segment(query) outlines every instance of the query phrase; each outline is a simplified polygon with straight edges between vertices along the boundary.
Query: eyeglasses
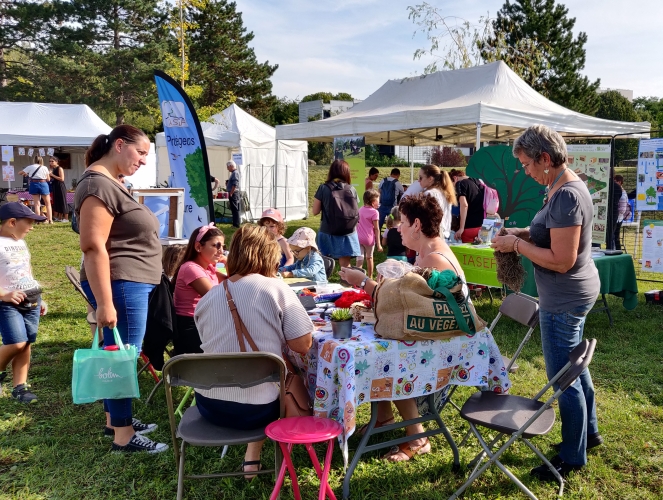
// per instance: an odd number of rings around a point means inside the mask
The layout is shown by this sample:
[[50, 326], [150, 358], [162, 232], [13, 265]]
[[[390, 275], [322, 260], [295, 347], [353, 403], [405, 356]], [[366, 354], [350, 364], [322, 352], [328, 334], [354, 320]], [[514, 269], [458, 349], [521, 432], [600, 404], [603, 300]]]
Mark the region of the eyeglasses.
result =
[[526, 168], [524, 169], [529, 170], [530, 166], [534, 163], [536, 162], [536, 160], [532, 160], [526, 164], [524, 163], [522, 163], [523, 168]]
[[218, 251], [225, 248], [225, 246], [223, 243], [217, 242], [218, 243], [210, 244], [211, 247], [216, 248], [217, 252]]

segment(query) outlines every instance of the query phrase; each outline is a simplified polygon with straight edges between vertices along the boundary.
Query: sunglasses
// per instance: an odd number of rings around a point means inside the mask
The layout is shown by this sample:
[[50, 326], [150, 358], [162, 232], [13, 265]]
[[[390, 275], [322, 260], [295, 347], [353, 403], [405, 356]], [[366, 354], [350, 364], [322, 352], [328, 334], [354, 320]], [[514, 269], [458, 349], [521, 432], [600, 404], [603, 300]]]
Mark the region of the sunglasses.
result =
[[218, 242], [214, 244], [210, 244], [211, 247], [216, 248], [217, 252], [218, 251], [225, 248], [225, 245], [222, 243]]

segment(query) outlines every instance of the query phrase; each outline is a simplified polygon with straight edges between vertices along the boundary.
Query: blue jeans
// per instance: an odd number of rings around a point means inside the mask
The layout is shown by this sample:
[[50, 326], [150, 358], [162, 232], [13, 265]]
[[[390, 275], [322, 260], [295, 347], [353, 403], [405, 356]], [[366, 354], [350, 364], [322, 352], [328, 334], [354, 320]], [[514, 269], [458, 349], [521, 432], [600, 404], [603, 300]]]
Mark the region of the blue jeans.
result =
[[[598, 433], [594, 388], [588, 367], [571, 386], [559, 397], [559, 411], [562, 424], [562, 442], [559, 455], [564, 462], [574, 465], [583, 465], [587, 463], [586, 449], [587, 435]], [[592, 309], [594, 303], [589, 303], [562, 313], [553, 313], [540, 309], [540, 325], [543, 353], [549, 381], [568, 361], [568, 354], [582, 341], [584, 325], [587, 313]], [[553, 388], [559, 389], [556, 383]]]
[[40, 317], [40, 310], [41, 298], [37, 307], [27, 312], [20, 311], [15, 307], [8, 303], [0, 301], [0, 334], [3, 345], [9, 345], [27, 342], [33, 344], [36, 340]]
[[[111, 282], [113, 304], [117, 312], [117, 327], [122, 343], [134, 345], [139, 353], [142, 348], [143, 338], [145, 334], [148, 309], [148, 297], [156, 285], [120, 280], [116, 280]], [[104, 410], [110, 413], [110, 419], [112, 427], [123, 427], [132, 425], [132, 399], [127, 397], [122, 399], [104, 399]], [[88, 298], [96, 310], [97, 304], [88, 282], [84, 280], [81, 284]], [[115, 345], [114, 336], [110, 328], [104, 328], [104, 346]]]
[[391, 212], [394, 206], [380, 205], [378, 209], [379, 215], [379, 228], [381, 233], [382, 229], [382, 228], [384, 224], [386, 217], [388, 217]]

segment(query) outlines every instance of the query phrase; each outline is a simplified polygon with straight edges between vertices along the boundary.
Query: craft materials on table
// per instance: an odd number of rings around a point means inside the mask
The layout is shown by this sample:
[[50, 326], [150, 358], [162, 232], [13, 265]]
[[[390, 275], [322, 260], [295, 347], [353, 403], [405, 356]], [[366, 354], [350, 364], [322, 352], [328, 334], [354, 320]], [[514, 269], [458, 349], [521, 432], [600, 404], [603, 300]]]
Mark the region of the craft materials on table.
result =
[[307, 385], [313, 402], [315, 415], [332, 418], [344, 424], [344, 431], [339, 440], [346, 465], [348, 456], [347, 440], [354, 433], [356, 425], [355, 418], [357, 405], [374, 401], [390, 401], [426, 395], [440, 390], [449, 384], [455, 385], [476, 386], [497, 392], [507, 392], [511, 386], [499, 349], [489, 330], [484, 329], [471, 336], [455, 337], [447, 340], [427, 341], [399, 341], [376, 338], [372, 325], [364, 323], [353, 323], [353, 336], [346, 340], [333, 339], [330, 326], [325, 326], [313, 334], [313, 344], [307, 355], [291, 354], [291, 358], [297, 366], [305, 371]]

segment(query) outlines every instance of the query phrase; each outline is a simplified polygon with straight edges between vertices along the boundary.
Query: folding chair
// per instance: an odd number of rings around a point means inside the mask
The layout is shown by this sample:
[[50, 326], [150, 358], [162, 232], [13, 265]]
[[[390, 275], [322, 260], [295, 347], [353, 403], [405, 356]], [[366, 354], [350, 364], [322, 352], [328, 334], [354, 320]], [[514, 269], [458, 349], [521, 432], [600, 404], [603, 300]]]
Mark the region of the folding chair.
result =
[[[185, 411], [179, 424], [176, 424], [172, 387], [184, 386], [199, 389], [209, 389], [219, 387], [234, 387], [247, 388], [269, 382], [279, 383], [280, 391], [280, 417], [285, 416], [284, 395], [286, 367], [284, 361], [279, 356], [265, 352], [247, 352], [223, 354], [187, 354], [175, 356], [166, 362], [163, 371], [168, 413], [178, 476], [177, 500], [182, 498], [184, 479], [203, 479], [234, 476], [244, 476], [244, 472], [189, 475], [185, 475], [185, 445], [209, 447], [244, 444], [265, 439], [264, 428], [246, 431], [216, 426], [204, 419], [196, 406], [191, 406]], [[278, 444], [275, 444], [275, 468], [257, 471], [251, 474], [277, 474], [280, 468], [281, 457]], [[177, 438], [181, 438], [181, 445], [178, 449]]]
[[[590, 363], [595, 349], [596, 339], [582, 341], [569, 355], [569, 362], [532, 398], [510, 395], [502, 395], [492, 392], [478, 392], [473, 394], [462, 407], [460, 416], [469, 422], [470, 427], [484, 451], [473, 460], [476, 464], [467, 481], [451, 496], [449, 500], [455, 500], [486, 470], [494, 463], [531, 499], [538, 500], [535, 495], [498, 460], [503, 454], [517, 439], [524, 442], [549, 468], [559, 482], [558, 497], [563, 495], [564, 480], [547, 458], [530, 442], [529, 438], [546, 434], [552, 429], [555, 419], [555, 412], [552, 406]], [[488, 444], [478, 430], [478, 425], [501, 433]], [[512, 436], [495, 452], [491, 451], [497, 442], [508, 433]], [[556, 382], [559, 388], [545, 401], [539, 400]], [[480, 467], [485, 454], [489, 457], [488, 461]]]
[[332, 274], [334, 270], [335, 266], [335, 261], [333, 258], [326, 256], [322, 256], [324, 262], [326, 277], [329, 278]]
[[[71, 266], [65, 266], [65, 274], [74, 287], [93, 310], [88, 313], [86, 319], [89, 325], [96, 328], [97, 323], [96, 318], [96, 312], [91, 302], [87, 296], [81, 285], [80, 278], [80, 274], [78, 270]], [[143, 371], [148, 370], [155, 381], [156, 385], [145, 402], [148, 404], [158, 388], [161, 384], [161, 380], [152, 366], [148, 358], [141, 351], [140, 355], [140, 359], [143, 364], [143, 366], [139, 369], [138, 374], [142, 373]]]
[[523, 294], [517, 293], [506, 296], [499, 309], [498, 315], [494, 319], [489, 328], [492, 334], [495, 327], [502, 316], [505, 316], [529, 328], [525, 336], [511, 359], [503, 356], [503, 360], [507, 368], [507, 372], [513, 373], [519, 368], [515, 363], [523, 348], [530, 338], [539, 321], [539, 308], [538, 301], [533, 297]]

